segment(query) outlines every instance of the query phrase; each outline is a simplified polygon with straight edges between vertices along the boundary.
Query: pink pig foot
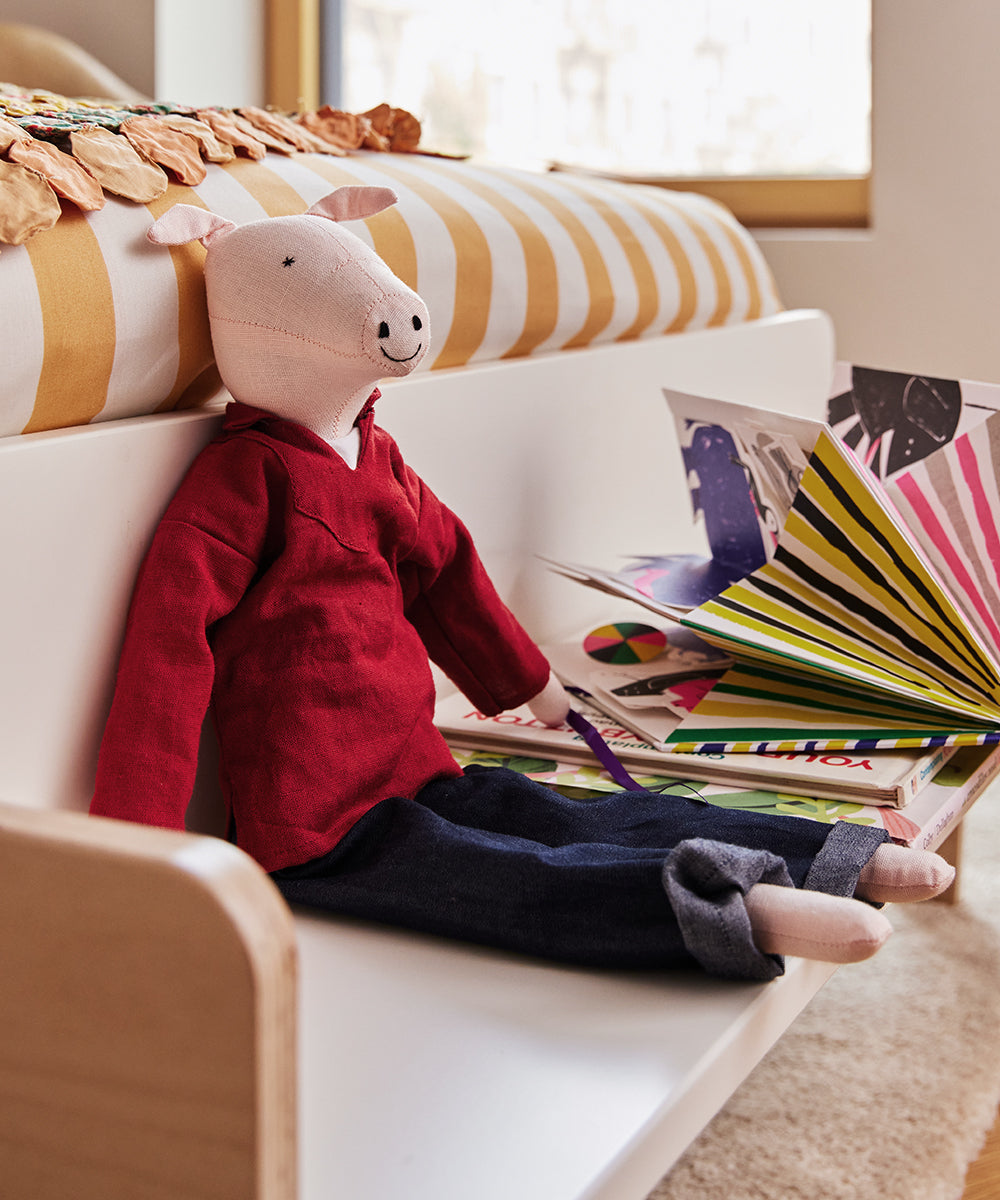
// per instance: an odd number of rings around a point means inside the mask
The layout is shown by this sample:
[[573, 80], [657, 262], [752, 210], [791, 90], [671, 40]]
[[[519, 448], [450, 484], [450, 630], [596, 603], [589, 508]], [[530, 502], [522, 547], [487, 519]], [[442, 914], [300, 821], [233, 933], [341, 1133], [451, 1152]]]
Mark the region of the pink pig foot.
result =
[[860, 873], [854, 896], [875, 903], [924, 901], [944, 892], [955, 878], [955, 869], [936, 853], [908, 848], [890, 843], [882, 843]]
[[892, 933], [892, 926], [881, 912], [858, 900], [790, 887], [760, 883], [753, 886], [746, 895], [746, 906], [754, 942], [763, 953], [788, 955], [838, 964], [860, 962], [874, 955]]

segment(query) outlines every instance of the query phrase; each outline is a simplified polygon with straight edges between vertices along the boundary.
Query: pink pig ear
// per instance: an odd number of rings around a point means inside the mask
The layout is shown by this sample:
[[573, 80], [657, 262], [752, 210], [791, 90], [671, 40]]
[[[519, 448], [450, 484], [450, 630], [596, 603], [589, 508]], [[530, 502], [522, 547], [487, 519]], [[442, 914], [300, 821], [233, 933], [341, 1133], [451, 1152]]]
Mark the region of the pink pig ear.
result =
[[213, 238], [237, 228], [234, 223], [200, 207], [184, 204], [177, 204], [156, 221], [147, 232], [148, 240], [159, 244], [174, 245], [183, 244], [197, 239], [207, 246]]
[[398, 202], [398, 197], [392, 189], [384, 187], [360, 185], [346, 185], [338, 188], [311, 206], [307, 211], [309, 215], [319, 216], [338, 222], [361, 219], [373, 215]]

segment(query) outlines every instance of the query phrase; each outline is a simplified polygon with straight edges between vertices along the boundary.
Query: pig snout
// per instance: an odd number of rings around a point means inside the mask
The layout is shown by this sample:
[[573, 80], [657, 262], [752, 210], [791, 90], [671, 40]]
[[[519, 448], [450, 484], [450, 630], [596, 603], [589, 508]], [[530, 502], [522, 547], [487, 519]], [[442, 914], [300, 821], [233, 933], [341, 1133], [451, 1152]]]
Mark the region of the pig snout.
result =
[[[403, 335], [393, 332], [387, 322], [382, 321], [379, 325], [378, 337], [380, 350], [383, 356], [393, 362], [408, 362], [418, 354], [423, 348], [423, 342], [418, 340], [415, 348], [410, 354], [392, 354], [389, 349], [408, 349], [414, 340], [405, 329]], [[412, 330], [418, 335], [424, 324], [418, 314], [414, 314], [411, 319]]]
[[365, 331], [366, 350], [388, 375], [399, 376], [408, 374], [423, 358], [428, 345], [429, 320], [426, 308], [415, 294], [388, 296], [382, 304], [375, 306], [369, 317]]

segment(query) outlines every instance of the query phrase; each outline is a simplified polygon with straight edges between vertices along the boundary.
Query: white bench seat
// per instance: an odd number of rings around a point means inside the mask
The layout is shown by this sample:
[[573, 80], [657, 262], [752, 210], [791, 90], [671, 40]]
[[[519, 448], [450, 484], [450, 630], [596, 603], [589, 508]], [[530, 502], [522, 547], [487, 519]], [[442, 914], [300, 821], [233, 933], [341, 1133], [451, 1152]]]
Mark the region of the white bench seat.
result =
[[720, 985], [695, 972], [621, 976], [547, 965], [407, 934], [308, 915], [296, 915], [296, 933], [300, 954], [300, 1200], [468, 1200], [615, 1200], [646, 1195], [833, 971], [829, 965], [795, 960], [786, 976], [772, 984]]
[[[641, 1200], [830, 974], [827, 966], [794, 962], [784, 978], [765, 986], [721, 984], [691, 972], [635, 976], [567, 969], [346, 921], [290, 914], [266, 876], [242, 853], [207, 834], [219, 828], [208, 752], [188, 823], [199, 833], [178, 835], [85, 817], [132, 582], [153, 528], [191, 458], [219, 427], [217, 413], [168, 414], [0, 440], [0, 1026], [0, 1192], [38, 1200]], [[543, 570], [539, 553], [600, 564], [631, 554], [700, 546], [660, 389], [665, 386], [805, 412], [819, 412], [833, 368], [831, 324], [819, 313], [790, 313], [751, 325], [425, 375], [387, 388], [378, 414], [414, 467], [467, 522], [501, 592], [539, 641], [606, 620], [608, 599]]]

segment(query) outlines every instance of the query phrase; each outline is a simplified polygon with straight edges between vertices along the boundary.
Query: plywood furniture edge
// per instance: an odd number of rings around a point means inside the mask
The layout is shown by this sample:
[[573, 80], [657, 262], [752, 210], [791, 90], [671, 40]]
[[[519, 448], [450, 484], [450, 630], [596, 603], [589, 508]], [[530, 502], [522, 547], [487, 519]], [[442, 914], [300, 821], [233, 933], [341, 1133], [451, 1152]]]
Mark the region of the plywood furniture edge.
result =
[[961, 887], [963, 850], [964, 844], [964, 823], [959, 823], [951, 831], [940, 845], [936, 847], [937, 851], [950, 864], [956, 868], [955, 880], [947, 890], [936, 898], [937, 902], [952, 905], [958, 904], [962, 897]]
[[7, 1194], [42, 1200], [72, 1195], [77, 1200], [153, 1197], [174, 1200], [292, 1200], [297, 1195], [295, 1129], [296, 948], [291, 914], [266, 876], [241, 851], [217, 839], [140, 827], [70, 812], [29, 810], [0, 804], [0, 1092], [0, 1157]]

